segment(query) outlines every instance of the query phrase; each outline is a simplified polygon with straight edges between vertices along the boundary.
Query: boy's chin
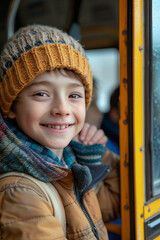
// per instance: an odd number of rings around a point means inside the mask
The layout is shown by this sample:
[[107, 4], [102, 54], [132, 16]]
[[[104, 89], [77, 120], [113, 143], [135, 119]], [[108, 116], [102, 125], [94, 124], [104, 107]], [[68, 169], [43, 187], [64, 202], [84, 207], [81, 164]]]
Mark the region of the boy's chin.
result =
[[59, 150], [63, 149], [68, 146], [70, 142], [66, 143], [68, 144], [59, 144], [58, 146], [58, 144], [46, 146], [45, 147], [53, 151], [55, 150]]

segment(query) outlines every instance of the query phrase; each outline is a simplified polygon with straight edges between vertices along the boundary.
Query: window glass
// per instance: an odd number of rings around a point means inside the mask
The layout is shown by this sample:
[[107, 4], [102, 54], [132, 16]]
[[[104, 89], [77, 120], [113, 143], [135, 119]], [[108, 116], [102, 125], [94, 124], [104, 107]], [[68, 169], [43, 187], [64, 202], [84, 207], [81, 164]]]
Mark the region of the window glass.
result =
[[151, 104], [151, 137], [152, 159], [152, 178], [153, 196], [155, 196], [160, 193], [160, 23], [160, 1], [158, 0], [152, 0], [152, 80], [151, 97], [152, 95]]
[[91, 68], [94, 80], [95, 80], [97, 88], [97, 105], [100, 110], [100, 111], [105, 112], [109, 110], [110, 106], [110, 98], [111, 94], [115, 88], [119, 85], [119, 53], [118, 49], [113, 48], [110, 48], [106, 49], [100, 49], [90, 50], [86, 51], [87, 55]]

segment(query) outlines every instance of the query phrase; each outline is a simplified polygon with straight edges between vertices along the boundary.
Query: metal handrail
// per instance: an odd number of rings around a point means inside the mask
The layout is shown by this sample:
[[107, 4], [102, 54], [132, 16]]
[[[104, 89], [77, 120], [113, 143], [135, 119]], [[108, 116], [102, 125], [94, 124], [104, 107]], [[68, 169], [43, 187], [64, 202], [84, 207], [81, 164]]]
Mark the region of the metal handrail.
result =
[[13, 0], [11, 3], [8, 13], [7, 20], [7, 39], [9, 39], [13, 36], [14, 32], [15, 24], [15, 19], [17, 12], [20, 2], [20, 0]]

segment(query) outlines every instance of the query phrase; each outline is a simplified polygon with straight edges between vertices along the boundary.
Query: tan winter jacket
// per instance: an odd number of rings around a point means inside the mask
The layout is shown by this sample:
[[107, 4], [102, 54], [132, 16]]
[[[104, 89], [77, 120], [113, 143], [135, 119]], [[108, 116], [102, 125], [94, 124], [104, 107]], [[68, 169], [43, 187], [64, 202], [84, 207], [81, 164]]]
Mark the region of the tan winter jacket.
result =
[[119, 159], [108, 151], [104, 155], [103, 161], [110, 164], [113, 170], [109, 174], [98, 186], [97, 193], [97, 197], [93, 189], [88, 190], [84, 195], [82, 201], [82, 206], [80, 207], [75, 194], [74, 183], [72, 172], [71, 172], [64, 178], [53, 183], [60, 195], [64, 206], [66, 217], [66, 237], [64, 235], [61, 224], [54, 216], [54, 211], [41, 189], [30, 180], [22, 177], [15, 176], [11, 176], [0, 179], [0, 239], [7, 240], [50, 240], [57, 239], [82, 240], [95, 239], [108, 240], [107, 230], [102, 220], [107, 221], [116, 218], [119, 211]]

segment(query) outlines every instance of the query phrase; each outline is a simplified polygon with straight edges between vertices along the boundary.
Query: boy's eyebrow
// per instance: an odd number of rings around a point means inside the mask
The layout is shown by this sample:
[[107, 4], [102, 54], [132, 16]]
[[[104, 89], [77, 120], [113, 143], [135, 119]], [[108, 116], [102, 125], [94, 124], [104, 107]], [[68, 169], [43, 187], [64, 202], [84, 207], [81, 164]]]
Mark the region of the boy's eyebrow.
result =
[[43, 82], [36, 82], [30, 83], [27, 87], [29, 88], [35, 85], [44, 85], [42, 84], [46, 85], [50, 85], [50, 83], [46, 81], [41, 81]]
[[80, 87], [84, 88], [84, 85], [81, 83], [77, 83], [79, 82], [75, 83], [71, 83], [70, 86], [76, 87]]
[[[47, 81], [42, 81], [40, 82], [35, 82], [34, 84], [34, 82], [27, 86], [27, 88], [29, 88], [35, 85], [51, 85], [51, 83]], [[84, 87], [84, 85], [80, 82], [76, 82], [78, 83], [71, 83], [70, 86], [75, 87]]]

